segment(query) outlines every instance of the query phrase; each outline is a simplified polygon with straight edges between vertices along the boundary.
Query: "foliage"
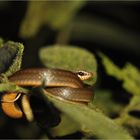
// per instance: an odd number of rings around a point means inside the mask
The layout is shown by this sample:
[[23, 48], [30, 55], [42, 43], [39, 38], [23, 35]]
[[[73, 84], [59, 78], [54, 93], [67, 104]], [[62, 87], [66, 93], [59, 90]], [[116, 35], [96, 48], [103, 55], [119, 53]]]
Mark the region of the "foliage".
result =
[[[122, 94], [110, 89], [103, 89], [100, 86], [100, 81], [103, 78], [97, 75], [98, 59], [93, 52], [88, 51], [97, 49], [86, 43], [86, 46], [90, 46], [90, 50], [87, 50], [88, 47], [77, 45], [69, 45], [74, 43], [72, 42], [68, 43], [68, 40], [74, 41], [76, 40], [93, 42], [94, 46], [98, 42], [104, 46], [108, 47], [109, 46], [117, 47], [117, 49], [123, 50], [127, 49], [135, 52], [135, 54], [139, 54], [139, 35], [133, 32], [121, 27], [102, 18], [102, 19], [93, 14], [93, 18], [84, 14], [78, 17], [77, 14], [82, 7], [86, 5], [86, 1], [44, 1], [40, 2], [30, 0], [27, 4], [27, 10], [23, 19], [20, 25], [19, 33], [21, 38], [24, 38], [25, 46], [25, 56], [27, 52], [29, 60], [36, 58], [31, 56], [36, 53], [39, 57], [39, 65], [35, 62], [37, 66], [43, 65], [44, 67], [65, 69], [71, 71], [84, 70], [92, 72], [94, 76], [91, 80], [83, 82], [88, 86], [94, 88], [93, 92], [94, 98], [88, 105], [61, 100], [55, 96], [43, 93], [42, 93], [46, 103], [49, 101], [53, 103], [56, 108], [61, 111], [61, 122], [57, 126], [50, 128], [50, 132], [53, 137], [63, 137], [80, 131], [85, 136], [82, 138], [119, 139], [133, 139], [140, 131], [140, 115], [139, 117], [140, 109], [140, 70], [130, 63], [126, 63], [122, 68], [118, 67], [111, 59], [101, 52], [97, 54], [100, 57], [108, 78], [110, 76], [121, 82], [122, 86], [125, 90], [127, 98], [128, 96], [130, 102], [123, 104], [114, 99], [115, 94]], [[20, 87], [8, 81], [8, 77], [15, 73], [17, 71], [21, 69], [22, 59], [24, 47], [22, 43], [11, 41], [6, 42], [0, 37], [0, 73], [1, 71], [0, 80], [0, 92], [4, 93], [10, 91], [25, 93], [31, 93], [33, 89]], [[19, 121], [16, 120], [17, 124], [15, 126], [14, 130], [21, 138], [34, 137], [35, 134], [40, 132], [33, 123], [29, 122], [27, 126], [19, 125]], [[38, 33], [45, 25], [45, 29], [50, 28], [57, 33], [55, 41], [51, 42], [51, 44], [45, 42], [48, 40], [45, 33], [44, 38], [36, 36]], [[46, 132], [49, 130], [41, 130], [41, 136], [43, 132], [42, 138], [49, 138], [49, 134]], [[35, 47], [39, 47], [38, 52], [34, 53]], [[34, 51], [28, 53], [29, 48]], [[24, 115], [28, 114], [28, 110], [24, 110], [27, 111]], [[5, 120], [5, 125], [9, 121]], [[44, 136], [45, 131], [48, 135]], [[122, 100], [120, 96], [118, 100]], [[20, 129], [18, 131], [18, 124]], [[0, 125], [1, 128], [4, 125]]]
[[85, 49], [83, 49], [77, 46], [59, 45], [55, 45], [53, 46], [47, 46], [43, 48], [40, 49], [39, 55], [41, 60], [45, 67], [58, 68], [74, 71], [83, 70], [85, 70], [93, 73], [94, 76], [90, 81], [86, 82], [92, 85], [96, 82], [97, 75], [96, 73], [97, 69], [97, 65], [96, 61], [95, 56]]
[[[111, 120], [109, 119], [96, 109], [97, 108], [93, 109], [93, 108], [91, 109], [84, 105], [76, 103], [71, 103], [63, 101], [58, 100], [54, 98], [50, 98], [53, 103], [64, 113], [68, 115], [71, 119], [75, 121], [80, 128], [80, 129], [86, 133], [88, 133], [92, 136], [96, 136], [99, 138], [111, 138], [132, 139], [132, 137], [120, 126], [116, 124]], [[45, 94], [44, 94], [45, 96], [47, 95]], [[72, 115], [75, 114], [74, 116]], [[113, 133], [114, 135], [111, 134]]]
[[[1, 81], [4, 82], [0, 84], [0, 92], [5, 91], [15, 91], [20, 92], [18, 91], [22, 92], [21, 91], [26, 93], [27, 91], [23, 89], [12, 83], [9, 83], [7, 77], [11, 76], [13, 74], [17, 71], [20, 70], [22, 61], [22, 58], [24, 47], [21, 43], [13, 42], [14, 41], [9, 41], [5, 43], [4, 42], [1, 38], [2, 42], [1, 40], [2, 44], [1, 42], [1, 48], [6, 48], [7, 50], [3, 51], [3, 52], [2, 56], [0, 56], [1, 57], [3, 57], [3, 60], [2, 58], [0, 59], [1, 63], [1, 65], [8, 65], [8, 69], [5, 72], [1, 73]], [[12, 52], [8, 53], [8, 51], [10, 48], [11, 49], [10, 51]], [[11, 56], [14, 54], [14, 57]], [[7, 62], [11, 61], [10, 62], [10, 63]], [[2, 53], [2, 50], [1, 51]]]
[[101, 53], [100, 52], [100, 56], [103, 58], [102, 61], [108, 74], [112, 76], [113, 76], [119, 80], [123, 81], [123, 87], [130, 93], [134, 95], [140, 95], [140, 71], [135, 67], [131, 64], [129, 63], [126, 64], [123, 69], [121, 69], [118, 67], [112, 62], [111, 61], [110, 59]]
[[[20, 35], [23, 37], [31, 37], [35, 35], [39, 30], [41, 27], [41, 26], [46, 24], [51, 26], [52, 28], [57, 29], [63, 28], [65, 26], [73, 19], [77, 11], [83, 6], [85, 2], [83, 1], [66, 1], [68, 2], [62, 1], [55, 1], [55, 3], [51, 1], [30, 1], [28, 5], [28, 9], [24, 19], [23, 20], [23, 21], [20, 28]], [[63, 9], [68, 9], [64, 11]], [[30, 28], [31, 27], [33, 28]]]
[[[100, 109], [96, 109], [98, 108], [94, 106], [94, 103], [90, 108], [90, 106], [88, 107], [84, 105], [76, 103], [71, 103], [67, 101], [60, 101], [54, 98], [57, 98], [55, 97], [50, 98], [50, 99], [54, 104], [58, 108], [64, 113], [64, 115], [68, 116], [72, 121], [76, 122], [76, 128], [75, 130], [75, 126], [68, 130], [70, 132], [60, 132], [62, 135], [62, 133], [65, 134], [70, 133], [78, 129], [91, 136], [95, 136], [99, 138], [124, 138], [133, 139], [129, 135], [122, 127], [118, 125], [110, 119], [105, 116]], [[66, 50], [69, 50], [69, 52], [71, 51], [73, 52], [71, 58], [71, 60], [73, 56], [73, 60], [77, 58], [74, 57], [75, 56], [77, 55], [73, 55], [77, 53], [81, 55], [77, 57], [80, 59], [77, 59], [76, 63], [80, 64], [81, 61], [80, 56], [82, 58], [84, 59], [87, 58], [91, 59], [89, 64], [88, 64], [86, 69], [91, 68], [93, 64], [93, 68], [96, 69], [96, 62], [93, 56], [85, 51], [78, 49], [72, 48], [66, 47], [66, 49], [63, 46], [62, 48], [63, 55], [65, 53], [63, 52], [67, 52]], [[63, 59], [61, 58], [65, 58], [65, 62], [62, 63], [63, 66], [66, 62], [67, 64], [67, 59], [69, 59], [69, 56], [68, 58], [64, 57], [60, 52], [61, 55], [58, 57], [56, 57], [56, 60], [58, 60], [57, 58], [61, 57], [59, 64]], [[53, 63], [57, 61], [51, 61]], [[5, 92], [8, 89], [4, 89]], [[112, 133], [115, 133], [115, 135], [112, 135]], [[73, 117], [73, 113], [75, 114]], [[58, 135], [61, 135], [58, 133], [57, 131]], [[52, 49], [54, 49], [53, 46]], [[76, 64], [75, 64], [76, 66], [78, 65]], [[16, 87], [15, 90], [17, 90]], [[60, 50], [61, 52], [61, 47]], [[93, 63], [92, 61], [93, 58]]]
[[3, 40], [4, 39], [0, 38], [0, 48], [3, 44]]
[[140, 129], [139, 125], [140, 121], [140, 119], [135, 116], [135, 115], [129, 113], [132, 112], [138, 112], [140, 111], [139, 107], [140, 103], [140, 78], [139, 80], [140, 75], [140, 71], [135, 67], [132, 64], [128, 63], [121, 69], [114, 64], [108, 57], [101, 53], [100, 54], [102, 61], [107, 73], [112, 76], [118, 79], [119, 80], [123, 81], [122, 87], [129, 93], [133, 95], [131, 98], [129, 103], [123, 110], [120, 114], [120, 117], [116, 119], [117, 122], [123, 125], [125, 125], [129, 128], [130, 127], [132, 127], [132, 129], [136, 129], [138, 128]]
[[9, 68], [7, 72], [5, 72], [5, 75], [8, 76], [12, 75], [14, 73], [19, 70], [20, 70], [22, 61], [22, 56], [24, 48], [23, 44], [10, 41], [6, 43], [6, 45], [14, 49], [17, 49], [17, 53], [15, 59], [13, 59], [13, 63], [12, 61], [11, 66], [9, 66]]

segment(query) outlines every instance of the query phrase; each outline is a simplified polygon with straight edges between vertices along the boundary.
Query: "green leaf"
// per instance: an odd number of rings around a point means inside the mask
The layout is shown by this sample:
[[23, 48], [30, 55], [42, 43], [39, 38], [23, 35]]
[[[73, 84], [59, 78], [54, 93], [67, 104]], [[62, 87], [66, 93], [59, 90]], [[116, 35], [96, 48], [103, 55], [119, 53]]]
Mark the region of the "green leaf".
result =
[[7, 91], [11, 92], [15, 92], [26, 93], [30, 92], [28, 90], [20, 87], [12, 83], [8, 82], [6, 83], [1, 83], [0, 86], [0, 92], [5, 92], [3, 91], [9, 92]]
[[123, 78], [125, 82], [124, 81], [123, 86], [128, 92], [138, 95], [140, 95], [140, 71], [135, 67], [131, 64], [129, 63], [127, 63], [122, 70], [123, 76], [124, 74]]
[[121, 122], [123, 122], [127, 123], [125, 122], [130, 123], [125, 120], [129, 115], [130, 118], [130, 115], [132, 120], [131, 121], [133, 122], [134, 117], [136, 120], [137, 118], [140, 123], [140, 120], [137, 116], [136, 118], [134, 114], [134, 116], [130, 114], [131, 111], [135, 111], [140, 112], [140, 96], [138, 95], [136, 95], [132, 97], [129, 104], [125, 107], [120, 116], [121, 117], [117, 119], [119, 120], [120, 118]]
[[0, 38], [0, 48], [3, 44], [3, 40], [4, 39]]
[[13, 60], [13, 64], [12, 62], [11, 65], [9, 67], [8, 71], [7, 71], [4, 73], [7, 77], [11, 75], [17, 71], [20, 70], [22, 61], [22, 57], [24, 48], [23, 44], [11, 41], [9, 41], [5, 44], [8, 45], [10, 47], [18, 50], [16, 56]]
[[22, 60], [22, 56], [24, 48], [24, 47], [21, 43], [10, 41], [9, 41], [5, 43], [4, 42], [3, 40], [0, 40], [0, 73], [4, 73], [7, 77], [11, 75], [20, 69]]
[[[24, 48], [24, 46], [20, 43], [15, 42], [11, 41], [9, 41], [5, 43], [3, 43], [3, 40], [0, 40], [2, 49], [1, 51], [3, 51], [0, 53], [5, 53], [1, 55], [3, 55], [0, 59], [1, 59], [0, 62], [2, 68], [2, 65], [8, 65], [8, 69], [2, 73], [1, 72], [0, 79], [1, 82], [0, 87], [0, 92], [6, 91], [10, 91], [10, 92], [14, 91], [27, 93], [27, 90], [24, 89], [19, 87], [16, 85], [12, 83], [8, 82], [8, 81], [7, 77], [11, 75], [17, 71], [20, 70], [22, 60], [22, 56]], [[4, 47], [7, 49], [3, 49]], [[8, 63], [11, 62], [10, 64]]]
[[27, 11], [20, 28], [20, 35], [23, 37], [31, 37], [35, 35], [43, 25], [47, 24], [51, 26], [54, 29], [60, 29], [67, 25], [74, 17], [77, 11], [84, 5], [85, 1], [40, 1], [29, 1], [28, 4]]
[[79, 128], [76, 122], [74, 121], [70, 118], [68, 118], [70, 117], [64, 114], [62, 114], [61, 117], [61, 123], [57, 126], [53, 128], [52, 128], [51, 132], [52, 130], [52, 134], [54, 137], [59, 136], [59, 137], [62, 136], [68, 135], [73, 133], [79, 130]]
[[86, 83], [92, 84], [96, 82], [97, 75], [96, 73], [97, 69], [97, 65], [96, 60], [93, 54], [86, 50], [87, 49], [80, 48], [76, 46], [63, 46], [55, 45], [53, 46], [48, 46], [40, 49], [39, 54], [41, 61], [46, 67], [57, 68], [59, 68], [74, 71], [81, 70], [85, 70], [91, 72], [93, 72], [94, 76], [94, 78], [93, 78], [89, 81]]
[[101, 56], [102, 60], [102, 62], [106, 70], [107, 74], [116, 78], [119, 80], [123, 81], [123, 87], [130, 93], [134, 95], [140, 95], [140, 72], [137, 68], [132, 65], [133, 64], [128, 63], [124, 66], [125, 67], [121, 69], [114, 64], [108, 57], [101, 53], [99, 55]]
[[112, 76], [113, 76], [119, 80], [123, 79], [122, 78], [122, 74], [121, 76], [122, 72], [121, 74], [121, 69], [112, 62], [107, 56], [102, 53], [99, 53], [99, 54], [102, 59], [102, 63], [104, 66], [107, 73], [108, 74]]
[[117, 124], [112, 120], [108, 118], [102, 113], [92, 108], [92, 109], [85, 105], [79, 103], [69, 102], [65, 100], [56, 99], [56, 97], [43, 93], [44, 97], [48, 102], [48, 99], [53, 102], [56, 107], [61, 111], [68, 116], [74, 121], [77, 123], [81, 131], [85, 132], [83, 133], [88, 133], [92, 136], [96, 136], [97, 138], [110, 139], [133, 139], [122, 127]]

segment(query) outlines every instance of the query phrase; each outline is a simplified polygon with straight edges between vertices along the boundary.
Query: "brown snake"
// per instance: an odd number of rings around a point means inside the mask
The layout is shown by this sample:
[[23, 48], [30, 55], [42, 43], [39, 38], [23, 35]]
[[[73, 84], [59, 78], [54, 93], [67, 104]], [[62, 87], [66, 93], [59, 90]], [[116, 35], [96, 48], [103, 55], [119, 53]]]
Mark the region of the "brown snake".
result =
[[[45, 89], [45, 93], [48, 94], [52, 94], [62, 99], [74, 102], [89, 103], [93, 97], [93, 90], [92, 92], [91, 88], [85, 88], [83, 83], [82, 80], [85, 80], [90, 78], [94, 75], [92, 73], [83, 71], [75, 72], [73, 72], [65, 70], [58, 69], [42, 68], [29, 68], [31, 69], [26, 69], [18, 71], [15, 73], [10, 77], [9, 76], [9, 81], [14, 83], [19, 86], [27, 87], [29, 86], [34, 87], [41, 86], [43, 82], [44, 83]], [[16, 100], [16, 98], [19, 93], [7, 93], [2, 96], [2, 108], [5, 113], [9, 116], [15, 118], [20, 118], [23, 116], [23, 112], [21, 110], [16, 104], [14, 100]], [[12, 101], [13, 99], [13, 103]]]

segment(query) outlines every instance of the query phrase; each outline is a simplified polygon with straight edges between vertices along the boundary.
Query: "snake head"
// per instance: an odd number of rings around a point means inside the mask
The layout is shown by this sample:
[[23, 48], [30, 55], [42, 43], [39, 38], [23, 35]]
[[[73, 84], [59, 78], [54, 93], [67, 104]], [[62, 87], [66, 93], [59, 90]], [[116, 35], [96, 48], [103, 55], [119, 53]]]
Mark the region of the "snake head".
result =
[[82, 80], [87, 80], [93, 77], [93, 73], [85, 71], [79, 70], [81, 71], [76, 71], [76, 75]]

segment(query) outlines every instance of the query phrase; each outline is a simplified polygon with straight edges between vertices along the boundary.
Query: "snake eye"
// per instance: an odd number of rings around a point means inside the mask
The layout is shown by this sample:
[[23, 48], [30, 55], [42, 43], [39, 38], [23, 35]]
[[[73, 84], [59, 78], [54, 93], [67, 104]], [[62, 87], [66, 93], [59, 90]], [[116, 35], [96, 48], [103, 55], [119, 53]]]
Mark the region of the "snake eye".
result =
[[78, 77], [82, 80], [88, 80], [89, 79], [93, 76], [92, 73], [85, 71], [77, 71], [76, 73]]
[[78, 75], [83, 76], [85, 75], [85, 73], [80, 71], [81, 72], [77, 72]]

